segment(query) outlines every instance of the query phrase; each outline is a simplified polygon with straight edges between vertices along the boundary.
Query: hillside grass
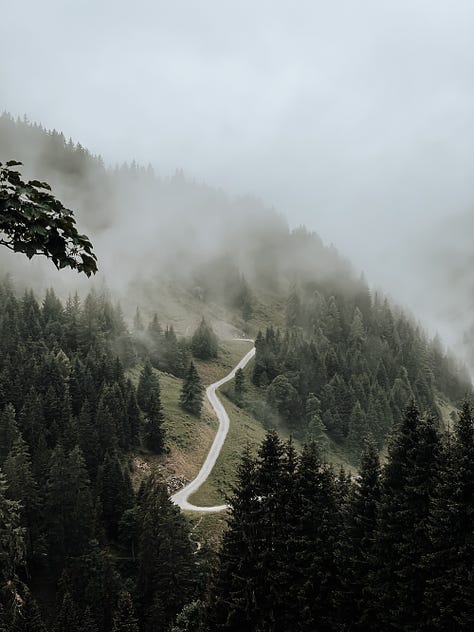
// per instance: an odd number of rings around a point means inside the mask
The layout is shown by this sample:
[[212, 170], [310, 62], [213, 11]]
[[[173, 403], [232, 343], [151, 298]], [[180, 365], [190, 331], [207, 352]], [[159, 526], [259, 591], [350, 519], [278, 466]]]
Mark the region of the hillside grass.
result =
[[[196, 476], [206, 457], [214, 439], [218, 424], [215, 414], [209, 402], [205, 398], [201, 417], [197, 418], [182, 410], [179, 404], [182, 380], [169, 374], [157, 371], [161, 388], [161, 397], [165, 420], [164, 427], [166, 434], [166, 454], [154, 455], [142, 449], [138, 455], [147, 463], [149, 470], [159, 472], [164, 479], [174, 476], [183, 477], [189, 481]], [[247, 444], [255, 453], [266, 435], [267, 427], [249, 411], [236, 405], [232, 400], [234, 385], [233, 379], [219, 390], [219, 396], [230, 418], [230, 428], [220, 455], [208, 479], [189, 499], [194, 505], [205, 506], [224, 504], [231, 493], [242, 453]], [[204, 387], [226, 376], [253, 345], [249, 342], [233, 340], [220, 340], [218, 358], [208, 361], [193, 359]], [[193, 541], [217, 548], [227, 525], [228, 512], [213, 513], [185, 512], [191, 528]], [[281, 313], [282, 304], [262, 304], [253, 321], [260, 328], [275, 320], [277, 313]], [[250, 382], [254, 364], [252, 360], [244, 370], [248, 397], [256, 400], [261, 398], [261, 392]], [[336, 466], [342, 464], [347, 469], [352, 469], [334, 447], [330, 447], [326, 458]], [[133, 477], [134, 487], [138, 488], [140, 481], [149, 473], [136, 470]], [[128, 373], [136, 385], [142, 366], [137, 366]], [[291, 436], [286, 428], [279, 426], [278, 431], [284, 441]], [[297, 438], [292, 439], [297, 450], [301, 449], [301, 441]]]

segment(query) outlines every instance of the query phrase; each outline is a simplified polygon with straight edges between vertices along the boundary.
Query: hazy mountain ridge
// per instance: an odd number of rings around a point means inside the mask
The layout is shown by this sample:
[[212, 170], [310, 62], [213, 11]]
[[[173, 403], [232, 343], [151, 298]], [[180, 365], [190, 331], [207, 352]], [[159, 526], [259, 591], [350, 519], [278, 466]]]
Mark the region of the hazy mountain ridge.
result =
[[[0, 286], [0, 458], [7, 477], [0, 477], [0, 507], [22, 539], [23, 556], [8, 548], [1, 614], [8, 632], [26, 629], [22, 622], [37, 622], [37, 629], [44, 632], [41, 617], [58, 632], [65, 630], [117, 630], [123, 620], [132, 631], [169, 630], [176, 617], [209, 619], [199, 630], [214, 630], [222, 615], [219, 598], [227, 604], [227, 583], [234, 574], [205, 547], [195, 552], [187, 519], [170, 503], [168, 490], [152, 471], [153, 459], [184, 440], [173, 426], [171, 439], [163, 432], [173, 421], [168, 394], [190, 380], [196, 335], [185, 325], [186, 339], [178, 339], [171, 325], [177, 317], [196, 323], [204, 313], [256, 336], [256, 362], [230, 386], [226, 394], [268, 428], [278, 427], [309, 443], [298, 458], [291, 442], [283, 446], [273, 430], [261, 446], [257, 461], [247, 454], [236, 478], [249, 477], [250, 489], [235, 487], [234, 504], [243, 492], [242, 518], [259, 537], [255, 548], [265, 556], [263, 581], [257, 581], [259, 619], [267, 615], [266, 564], [285, 564], [285, 574], [295, 565], [285, 555], [273, 561], [277, 546], [270, 534], [282, 532], [285, 551], [296, 519], [298, 526], [294, 548], [318, 563], [313, 585], [318, 585], [320, 572], [335, 584], [321, 604], [291, 580], [296, 592], [290, 605], [281, 597], [285, 617], [292, 619], [295, 599], [307, 598], [315, 617], [335, 618], [329, 629], [342, 630], [337, 599], [350, 594], [358, 617], [369, 606], [349, 591], [362, 582], [353, 568], [349, 587], [337, 568], [335, 544], [350, 524], [348, 507], [359, 486], [343, 470], [337, 479], [312, 440], [357, 464], [366, 432], [375, 436], [370, 459], [377, 472], [376, 451], [386, 445], [386, 436], [401, 420], [406, 403], [413, 397], [436, 417], [439, 395], [457, 405], [471, 385], [461, 366], [436, 341], [429, 340], [413, 319], [382, 296], [372, 294], [363, 276], [358, 277], [345, 259], [304, 228], [290, 231], [280, 216], [252, 199], [229, 200], [223, 193], [186, 180], [181, 172], [166, 180], [134, 164], [113, 170], [62, 136], [4, 116], [0, 120], [0, 159], [23, 159], [27, 175], [49, 181], [66, 204], [77, 211], [79, 228], [90, 233], [111, 292], [90, 292], [83, 301], [73, 296], [63, 305], [50, 289], [40, 305], [32, 293], [3, 280]], [[32, 285], [61, 284], [72, 296], [80, 284], [77, 277], [8, 253], [1, 253], [3, 265], [25, 284], [31, 270], [40, 270]], [[417, 478], [418, 454], [426, 454], [417, 434], [406, 458]], [[136, 476], [135, 455], [148, 467], [139, 490], [131, 488], [130, 473]], [[187, 440], [194, 441], [202, 400], [189, 419]], [[442, 422], [431, 418], [419, 426], [437, 438]], [[283, 507], [288, 494], [298, 502], [276, 516], [273, 498]], [[214, 335], [203, 323], [198, 332], [212, 347], [216, 352]], [[223, 542], [224, 557], [239, 524], [235, 519]], [[42, 582], [57, 602], [53, 607], [35, 587]], [[209, 598], [211, 576], [218, 579], [217, 602]], [[133, 324], [110, 298], [123, 300], [128, 315], [135, 313]], [[231, 612], [240, 631], [243, 614], [234, 603]], [[202, 361], [211, 373], [222, 369], [212, 358]], [[22, 596], [22, 607], [11, 611], [12, 593]], [[320, 516], [329, 516], [330, 529], [317, 530]], [[406, 418], [409, 426], [419, 414], [413, 407]], [[307, 506], [313, 507], [307, 534], [305, 524]], [[430, 457], [427, 472], [440, 466]], [[165, 320], [157, 307], [166, 300]], [[307, 615], [302, 629], [314, 629]], [[261, 470], [255, 487], [251, 473]], [[395, 575], [387, 564], [386, 576]], [[235, 562], [240, 565], [241, 545]]]
[[[75, 211], [81, 228], [93, 238], [101, 269], [110, 283], [123, 290], [131, 280], [136, 283], [139, 277], [169, 276], [195, 284], [211, 274], [210, 267], [226, 259], [251, 281], [261, 287], [275, 289], [281, 281], [291, 282], [294, 276], [308, 270], [322, 277], [347, 276], [351, 274], [349, 265], [340, 258], [334, 248], [325, 248], [318, 236], [303, 229], [291, 232], [282, 216], [250, 196], [231, 199], [219, 190], [191, 181], [179, 170], [170, 178], [159, 178], [151, 167], [143, 168], [133, 163], [107, 170], [99, 157], [94, 157], [80, 145], [66, 140], [65, 135], [5, 115], [0, 116], [0, 161], [14, 157], [23, 162], [26, 176], [47, 180], [64, 203]], [[119, 275], [123, 278], [120, 284], [116, 280]]]
[[[256, 334], [263, 324], [288, 327], [290, 346], [304, 367], [305, 360], [297, 354], [318, 354], [312, 361], [321, 364], [315, 385], [302, 386], [279, 350], [280, 368], [264, 370], [263, 386], [267, 388], [276, 376], [286, 374], [304, 399], [292, 409], [298, 418], [304, 417], [305, 400], [311, 392], [323, 400], [321, 413], [340, 439], [347, 434], [348, 421], [359, 399], [364, 414], [399, 420], [404, 402], [389, 405], [390, 395], [384, 404], [370, 405], [368, 401], [385, 399], [374, 393], [377, 389], [389, 392], [401, 378], [405, 397], [415, 396], [424, 407], [436, 412], [435, 397], [440, 394], [455, 404], [470, 387], [469, 378], [453, 357], [446, 357], [439, 340], [432, 345], [410, 316], [389, 304], [381, 294], [372, 297], [364, 277], [360, 279], [333, 246], [326, 247], [316, 233], [310, 233], [303, 227], [290, 231], [283, 217], [249, 196], [231, 200], [222, 191], [188, 180], [180, 169], [170, 178], [157, 177], [151, 166], [141, 167], [134, 162], [112, 169], [61, 133], [4, 115], [0, 119], [0, 159], [15, 158], [23, 160], [26, 174], [48, 180], [64, 198], [64, 202], [76, 211], [80, 228], [90, 232], [104, 277], [130, 316], [138, 305], [151, 315], [156, 310], [160, 316], [164, 280], [171, 282], [179, 301], [195, 314], [190, 323], [210, 313], [210, 304], [226, 306], [230, 310], [219, 318], [229, 318], [235, 326]], [[329, 419], [334, 396], [323, 394], [323, 381], [345, 380], [348, 384], [357, 372], [372, 376], [364, 387], [335, 388], [346, 402], [335, 414], [340, 422]], [[392, 421], [385, 421], [383, 431], [373, 429], [381, 446]], [[19, 258], [2, 252], [3, 260], [14, 269]], [[359, 342], [353, 342], [354, 319], [360, 321]], [[445, 377], [441, 380], [433, 378], [433, 361]], [[331, 333], [331, 308], [337, 322], [333, 325], [339, 334]], [[167, 321], [173, 323], [173, 308], [166, 313]], [[410, 377], [399, 376], [404, 367]]]

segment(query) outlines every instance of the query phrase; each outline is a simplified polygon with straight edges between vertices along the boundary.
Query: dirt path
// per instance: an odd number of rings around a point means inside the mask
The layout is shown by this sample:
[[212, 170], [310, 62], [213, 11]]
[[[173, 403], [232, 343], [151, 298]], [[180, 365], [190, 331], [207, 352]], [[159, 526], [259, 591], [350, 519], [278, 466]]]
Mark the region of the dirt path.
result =
[[[219, 423], [218, 431], [208, 454], [196, 478], [187, 485], [172, 496], [171, 500], [182, 509], [186, 510], [202, 512], [218, 512], [226, 509], [228, 505], [222, 505], [207, 507], [202, 507], [196, 506], [188, 502], [188, 498], [206, 481], [212, 470], [222, 449], [229, 427], [230, 421], [227, 413], [216, 392], [218, 388], [227, 382], [233, 379], [237, 370], [245, 367], [255, 354], [255, 346], [251, 349], [228, 375], [207, 387], [206, 391], [206, 395], [212, 406], [217, 416]], [[253, 342], [253, 340], [245, 339], [237, 339], [244, 341]]]

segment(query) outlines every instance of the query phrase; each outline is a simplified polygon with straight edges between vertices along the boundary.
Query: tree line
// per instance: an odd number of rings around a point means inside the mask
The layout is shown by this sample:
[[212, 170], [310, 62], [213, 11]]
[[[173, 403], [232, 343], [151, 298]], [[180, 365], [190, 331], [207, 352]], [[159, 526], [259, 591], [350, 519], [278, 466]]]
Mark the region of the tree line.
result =
[[334, 293], [334, 289], [313, 283], [291, 292], [287, 302], [286, 326], [283, 330], [270, 326], [256, 337], [256, 360], [251, 378], [259, 393], [257, 398], [247, 397], [247, 404], [256, 415], [271, 426], [283, 424], [303, 439], [311, 435], [319, 439], [325, 437], [343, 448], [348, 457], [357, 464], [366, 434], [371, 433], [377, 446], [381, 449], [392, 426], [400, 421], [407, 401], [414, 398], [423, 409], [438, 415], [438, 396], [459, 404], [472, 388], [468, 372], [443, 350], [438, 337], [431, 341], [404, 313], [391, 306], [388, 300], [378, 295], [372, 296], [362, 279], [351, 292]]
[[206, 609], [207, 630], [300, 631], [330, 630], [339, 631], [374, 630], [426, 631], [471, 630], [474, 622], [474, 584], [472, 574], [474, 559], [473, 522], [474, 510], [474, 426], [471, 406], [466, 402], [451, 431], [442, 433], [432, 416], [421, 416], [413, 402], [408, 408], [390, 441], [386, 460], [381, 466], [373, 440], [366, 440], [358, 475], [351, 475], [343, 470], [337, 472], [325, 462], [317, 443], [310, 441], [297, 455], [291, 442], [284, 444], [273, 430], [269, 432], [255, 458], [249, 451], [243, 456], [233, 496], [228, 530], [225, 534]]
[[[309, 440], [299, 455], [291, 442], [285, 443], [271, 430], [255, 456], [248, 450], [243, 457], [230, 503], [229, 523], [217, 559], [206, 547], [196, 552], [186, 518], [171, 504], [166, 486], [152, 475], [137, 488], [132, 487], [129, 454], [138, 448], [158, 452], [166, 448], [160, 385], [154, 365], [161, 362], [159, 348], [171, 340], [152, 317], [147, 329], [128, 332], [119, 308], [94, 292], [83, 300], [73, 297], [63, 306], [50, 289], [40, 305], [28, 290], [18, 299], [10, 282], [0, 283], [0, 624], [5, 632], [70, 631], [213, 632], [219, 630], [471, 630], [474, 616], [473, 573], [474, 431], [471, 407], [465, 404], [452, 429], [443, 433], [432, 415], [422, 416], [413, 404], [402, 414], [390, 440], [386, 462], [379, 464], [377, 441], [366, 442], [357, 475], [328, 466], [316, 441]], [[212, 329], [202, 322], [195, 333], [195, 348], [215, 353]], [[136, 387], [125, 372], [138, 361], [142, 366]], [[319, 414], [316, 394], [304, 403], [314, 418]], [[144, 335], [157, 331], [155, 347], [143, 347]], [[246, 388], [240, 372], [237, 390], [245, 400]], [[185, 392], [183, 379], [182, 406], [194, 389]], [[273, 336], [284, 349], [285, 337]], [[190, 360], [186, 374], [197, 371]], [[395, 320], [393, 332], [403, 331]]]
[[[18, 297], [12, 284], [7, 278], [0, 283], [0, 627], [4, 631], [53, 631], [135, 630], [140, 620], [140, 630], [165, 630], [189, 598], [199, 595], [198, 579], [207, 562], [194, 555], [186, 520], [170, 502], [165, 484], [151, 476], [137, 489], [131, 483], [133, 472], [129, 455], [144, 450], [160, 455], [166, 448], [160, 381], [154, 367], [154, 348], [144, 349], [141, 337], [126, 327], [121, 310], [103, 295], [92, 291], [82, 302], [76, 295], [63, 304], [50, 289], [40, 305], [31, 290]], [[199, 417], [204, 392], [191, 356], [191, 345], [186, 343], [188, 365], [184, 371], [181, 404], [185, 410]], [[126, 374], [134, 366], [141, 366], [136, 385]], [[198, 338], [212, 334], [211, 328], [201, 322]], [[171, 337], [165, 333], [154, 341], [166, 344]], [[156, 329], [157, 318], [153, 317], [149, 328]]]

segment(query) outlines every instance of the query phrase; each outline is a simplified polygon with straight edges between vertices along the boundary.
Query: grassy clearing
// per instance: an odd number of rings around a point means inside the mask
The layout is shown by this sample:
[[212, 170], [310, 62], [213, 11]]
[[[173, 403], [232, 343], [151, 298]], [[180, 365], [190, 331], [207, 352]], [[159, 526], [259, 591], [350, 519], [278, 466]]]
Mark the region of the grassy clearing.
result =
[[[167, 453], [163, 455], [154, 455], [142, 449], [139, 454], [152, 471], [159, 471], [164, 478], [172, 476], [182, 476], [191, 481], [195, 477], [205, 459], [214, 439], [218, 424], [216, 417], [207, 399], [205, 400], [202, 413], [199, 419], [181, 409], [179, 402], [182, 380], [166, 373], [157, 372], [161, 388], [161, 397], [165, 419], [164, 426], [166, 434]], [[219, 357], [211, 362], [195, 361], [203, 384], [207, 385], [225, 376], [237, 363], [251, 347], [251, 343], [239, 341], [226, 341], [221, 345]], [[134, 472], [134, 484], [136, 488], [149, 470]], [[137, 384], [141, 367], [136, 367], [129, 372], [130, 378]]]
[[211, 361], [202, 361], [193, 359], [203, 384], [207, 386], [222, 378], [228, 374], [251, 348], [253, 343], [236, 340], [226, 340], [219, 343], [219, 354], [217, 358]]
[[[159, 471], [164, 478], [176, 475], [192, 480], [198, 472], [211, 446], [217, 427], [217, 420], [208, 406], [204, 406], [202, 415], [199, 419], [181, 409], [179, 402], [182, 380], [165, 373], [158, 373], [161, 387], [161, 398], [165, 420], [164, 427], [166, 434], [167, 453], [160, 455], [154, 455], [142, 449], [139, 455], [148, 465], [151, 471]], [[138, 486], [141, 479], [148, 473], [145, 471], [134, 472], [134, 485]], [[138, 380], [139, 368], [130, 373], [132, 379]]]
[[[198, 419], [182, 410], [179, 405], [179, 398], [182, 385], [182, 380], [165, 373], [159, 373], [162, 401], [165, 417], [166, 442], [168, 450], [168, 454], [157, 456], [144, 452], [140, 455], [148, 464], [152, 470], [159, 470], [165, 478], [172, 476], [183, 476], [190, 481], [195, 477], [206, 457], [214, 438], [218, 423], [209, 402], [205, 400], [202, 416]], [[244, 448], [248, 445], [255, 451], [263, 439], [266, 432], [264, 425], [249, 412], [239, 407], [228, 397], [233, 392], [233, 380], [221, 388], [219, 395], [230, 417], [230, 428], [221, 453], [209, 478], [189, 500], [196, 505], [206, 506], [224, 503], [231, 491], [238, 465]], [[208, 362], [196, 361], [197, 368], [204, 385], [212, 383], [228, 374], [251, 347], [251, 343], [231, 340], [221, 343], [218, 359]], [[206, 529], [210, 530], [210, 537], [220, 538], [225, 526], [225, 514], [190, 514], [190, 519], [194, 520], [193, 516], [203, 517], [196, 529], [203, 533]], [[253, 365], [252, 361], [245, 369], [247, 392], [247, 397], [254, 399], [261, 397], [261, 393], [251, 384], [251, 376]], [[340, 464], [348, 467], [343, 455], [331, 446], [327, 455], [328, 460], [336, 466]], [[137, 382], [140, 369], [136, 368], [129, 375]], [[283, 439], [289, 438], [289, 433], [285, 428], [278, 429]], [[144, 474], [139, 472], [134, 485], [138, 485]], [[301, 446], [300, 440], [294, 439], [295, 446], [298, 450]]]
[[190, 502], [201, 506], [219, 504], [225, 502], [226, 495], [230, 493], [232, 485], [235, 480], [235, 475], [242, 452], [247, 444], [254, 448], [263, 440], [265, 433], [263, 426], [256, 420], [234, 404], [224, 395], [220, 394], [221, 399], [229, 415], [230, 421], [229, 432], [220, 455], [210, 476], [197, 492], [190, 498]]

